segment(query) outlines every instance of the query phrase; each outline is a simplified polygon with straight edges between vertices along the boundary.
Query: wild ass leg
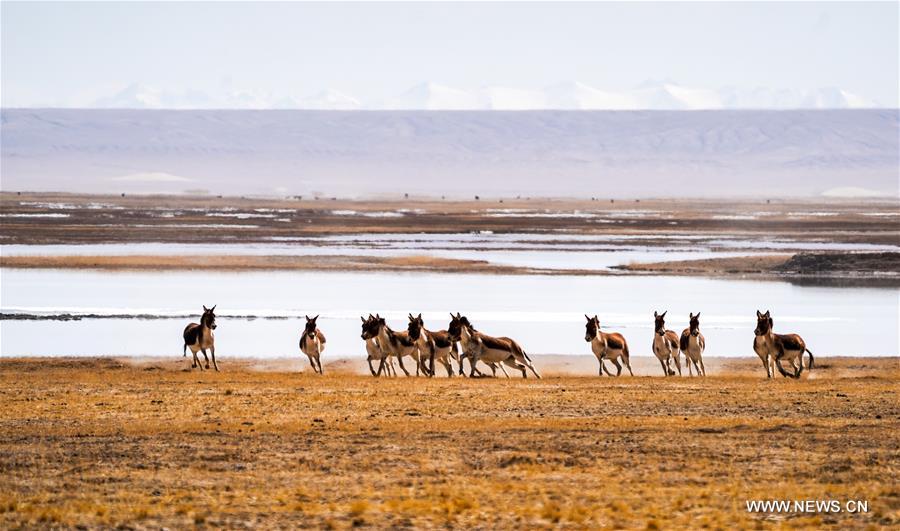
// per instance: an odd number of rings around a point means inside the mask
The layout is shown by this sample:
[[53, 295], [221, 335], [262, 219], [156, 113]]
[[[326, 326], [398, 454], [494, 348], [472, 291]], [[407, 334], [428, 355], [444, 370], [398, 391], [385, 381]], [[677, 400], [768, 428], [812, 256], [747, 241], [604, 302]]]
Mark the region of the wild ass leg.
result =
[[703, 363], [702, 356], [699, 360], [700, 366], [700, 370], [702, 370], [702, 374], [705, 378], [706, 374], [705, 371], [705, 367]]
[[205, 361], [205, 367], [206, 369], [210, 369], [209, 359], [206, 352], [206, 349], [201, 348], [201, 351], [204, 357]]
[[202, 372], [203, 368], [197, 355], [197, 351], [192, 350], [193, 361], [192, 364], [192, 368], [196, 368], [199, 367]]
[[215, 347], [213, 344], [210, 348], [210, 353], [212, 358], [213, 366], [218, 373], [219, 369], [216, 361], [215, 352]]
[[444, 365], [445, 369], [446, 369], [448, 378], [452, 378], [453, 376], [453, 369], [452, 364], [449, 359], [445, 359], [441, 361]]
[[611, 360], [612, 362], [615, 366], [617, 370], [616, 375], [616, 377], [620, 376], [622, 371], [622, 367], [617, 358]]
[[500, 365], [501, 369], [505, 365], [507, 365], [522, 372], [522, 377], [527, 378], [526, 366], [520, 363], [512, 357], [503, 360]]
[[668, 377], [670, 369], [668, 367], [666, 362], [665, 361], [664, 363], [662, 359], [659, 359], [659, 360], [664, 372], [664, 376]]
[[376, 372], [373, 367], [372, 362], [372, 358], [368, 356], [367, 361], [368, 365], [372, 376], [374, 377], [376, 376]]
[[401, 368], [407, 377], [411, 376], [410, 373], [405, 367], [403, 363], [403, 356], [401, 355], [402, 356], [397, 356], [400, 368]]
[[600, 361], [600, 365], [603, 372], [605, 372], [608, 377], [612, 377], [613, 375], [604, 362], [609, 361], [607, 358], [603, 357], [598, 361]]
[[682, 376], [682, 371], [680, 359], [680, 353], [676, 351], [673, 356], [678, 373], [679, 376]]
[[634, 376], [630, 364], [630, 357], [624, 357], [623, 360], [629, 372], [632, 377]]
[[768, 355], [760, 357], [763, 364], [767, 374], [767, 378], [771, 378], [772, 376], [770, 369], [769, 362], [769, 357]]

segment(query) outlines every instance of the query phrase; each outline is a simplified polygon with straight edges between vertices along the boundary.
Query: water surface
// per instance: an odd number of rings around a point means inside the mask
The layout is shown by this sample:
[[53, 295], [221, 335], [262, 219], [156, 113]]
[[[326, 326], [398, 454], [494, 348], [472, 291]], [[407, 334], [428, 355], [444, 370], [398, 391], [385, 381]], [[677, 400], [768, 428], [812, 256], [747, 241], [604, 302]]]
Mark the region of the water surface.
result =
[[412, 273], [224, 272], [111, 272], [1, 269], [0, 274], [0, 309], [6, 314], [58, 315], [64, 313], [118, 315], [115, 319], [88, 318], [78, 321], [0, 320], [0, 356], [43, 355], [182, 355], [181, 331], [189, 321], [197, 321], [202, 305], [218, 304], [219, 327], [216, 333], [219, 356], [295, 356], [304, 314], [321, 314], [319, 322], [328, 338], [328, 356], [365, 356], [358, 318], [371, 312], [384, 315], [395, 329], [405, 328], [408, 312], [422, 312], [429, 329], [445, 329], [451, 311], [465, 314], [485, 333], [515, 337], [532, 353], [590, 354], [589, 346], [584, 341], [584, 314], [598, 314], [605, 329], [622, 331], [629, 340], [633, 355], [651, 355], [653, 311], [669, 310], [669, 327], [680, 332], [687, 324], [687, 313], [701, 311], [702, 330], [707, 338], [709, 356], [751, 356], [756, 309], [773, 311], [776, 331], [801, 333], [817, 356], [839, 355], [862, 356], [898, 355], [898, 289], [807, 287], [786, 283], [675, 277], [520, 276]]

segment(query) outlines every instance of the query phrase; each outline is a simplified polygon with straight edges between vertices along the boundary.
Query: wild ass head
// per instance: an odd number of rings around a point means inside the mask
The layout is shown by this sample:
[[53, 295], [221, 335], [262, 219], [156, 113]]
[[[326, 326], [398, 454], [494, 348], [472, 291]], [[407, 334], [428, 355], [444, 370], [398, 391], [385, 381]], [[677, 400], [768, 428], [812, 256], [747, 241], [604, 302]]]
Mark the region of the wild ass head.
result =
[[698, 336], [700, 332], [699, 331], [699, 321], [700, 313], [695, 315], [692, 313], [690, 313], [689, 321], [689, 325], [690, 335], [694, 336]]
[[385, 324], [385, 320], [377, 314], [373, 317], [370, 313], [368, 320], [361, 317], [362, 323], [362, 330], [361, 339], [368, 340], [374, 338], [379, 334], [381, 327]]
[[659, 314], [654, 310], [655, 326], [655, 333], [661, 336], [665, 336], [665, 323], [664, 318], [668, 311]]
[[201, 318], [201, 325], [205, 326], [210, 329], [214, 330], [217, 326], [215, 321], [216, 317], [214, 313], [216, 306], [215, 304], [212, 308], [207, 308], [204, 304], [203, 308], [204, 312]]
[[448, 326], [448, 335], [455, 341], [460, 340], [463, 327], [467, 327], [470, 331], [474, 331], [474, 328], [466, 317], [462, 316], [459, 312], [455, 315], [451, 314], [451, 321]]
[[416, 317], [411, 314], [408, 315], [409, 320], [408, 331], [409, 337], [414, 341], [419, 339], [421, 332], [424, 328], [424, 323], [421, 313]]
[[594, 340], [597, 336], [600, 330], [600, 324], [599, 320], [597, 316], [591, 317], [585, 315], [587, 321], [586, 326], [585, 341], [590, 342]]
[[756, 336], [763, 336], [769, 333], [772, 329], [773, 324], [773, 320], [770, 315], [770, 311], [768, 311], [764, 314], [757, 310], [757, 317], [758, 321], [754, 332]]
[[305, 328], [303, 334], [311, 338], [315, 337], [317, 328], [316, 321], [319, 315], [314, 316], [316, 317], [310, 318], [305, 315], [306, 321]]

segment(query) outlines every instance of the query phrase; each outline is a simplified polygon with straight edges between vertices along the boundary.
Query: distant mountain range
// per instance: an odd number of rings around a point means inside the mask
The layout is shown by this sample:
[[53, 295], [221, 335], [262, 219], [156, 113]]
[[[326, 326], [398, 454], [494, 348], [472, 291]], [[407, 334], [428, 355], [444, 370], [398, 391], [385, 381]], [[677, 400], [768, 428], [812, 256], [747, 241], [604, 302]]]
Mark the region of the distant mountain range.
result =
[[[594, 197], [836, 196], [898, 196], [900, 110], [691, 111], [524, 111], [520, 112], [428, 111], [192, 110], [2, 109], [2, 143], [0, 149], [3, 190], [46, 190], [104, 192], [176, 192], [203, 190], [218, 194], [331, 195], [354, 197], [404, 193], [453, 197], [529, 195], [540, 196]], [[410, 94], [423, 105], [448, 105], [459, 93], [427, 90]], [[527, 95], [502, 92], [490, 94], [507, 102]], [[347, 101], [328, 93], [318, 101], [341, 105]], [[700, 96], [680, 94], [684, 102]]]
[[101, 108], [165, 109], [255, 109], [370, 110], [706, 110], [729, 109], [837, 109], [878, 108], [879, 104], [838, 88], [821, 88], [809, 90], [795, 90], [760, 88], [745, 90], [729, 87], [716, 90], [685, 87], [669, 81], [648, 81], [629, 91], [606, 91], [578, 82], [563, 83], [539, 90], [505, 87], [486, 87], [475, 90], [464, 90], [429, 82], [420, 84], [393, 98], [368, 102], [335, 90], [327, 90], [309, 97], [281, 97], [260, 92], [238, 91], [217, 98], [199, 91], [171, 92], [135, 83], [111, 96], [98, 99], [88, 107]]

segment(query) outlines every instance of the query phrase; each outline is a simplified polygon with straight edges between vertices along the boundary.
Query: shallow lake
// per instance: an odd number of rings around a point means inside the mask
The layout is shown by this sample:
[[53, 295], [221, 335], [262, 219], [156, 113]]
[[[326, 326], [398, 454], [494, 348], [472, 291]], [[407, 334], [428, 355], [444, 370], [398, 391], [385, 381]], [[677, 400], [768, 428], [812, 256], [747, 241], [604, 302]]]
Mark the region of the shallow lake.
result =
[[183, 326], [198, 319], [202, 304], [218, 306], [217, 353], [219, 358], [295, 356], [304, 314], [322, 314], [319, 323], [328, 339], [327, 357], [363, 357], [365, 350], [360, 336], [360, 315], [379, 312], [394, 329], [406, 329], [408, 312], [422, 312], [429, 329], [445, 329], [451, 312], [462, 311], [484, 333], [516, 337], [529, 353], [591, 354], [584, 340], [584, 314], [598, 314], [604, 329], [621, 331], [629, 341], [632, 355], [649, 356], [653, 330], [653, 310], [668, 310], [668, 327], [679, 332], [687, 325], [688, 312], [701, 311], [701, 328], [707, 339], [707, 356], [751, 356], [756, 309], [773, 311], [776, 331], [801, 333], [816, 356], [898, 356], [898, 305], [900, 293], [897, 289], [806, 287], [785, 283], [672, 277], [520, 276], [421, 273], [205, 272], [152, 273], [1, 269], [0, 274], [0, 309], [5, 314], [25, 313], [44, 317], [68, 313], [117, 316], [113, 318], [89, 317], [76, 321], [6, 319], [0, 322], [0, 356], [47, 355], [181, 356]]

